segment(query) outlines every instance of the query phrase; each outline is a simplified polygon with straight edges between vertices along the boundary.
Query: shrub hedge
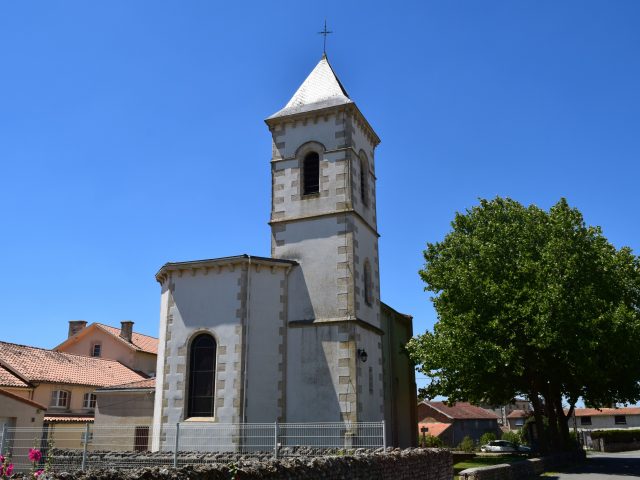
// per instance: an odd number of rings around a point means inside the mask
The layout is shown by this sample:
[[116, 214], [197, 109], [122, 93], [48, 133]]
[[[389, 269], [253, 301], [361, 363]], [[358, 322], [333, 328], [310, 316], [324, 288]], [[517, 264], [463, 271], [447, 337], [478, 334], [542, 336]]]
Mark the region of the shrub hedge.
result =
[[591, 438], [595, 440], [596, 439], [603, 438], [608, 443], [619, 443], [640, 442], [640, 429], [619, 429], [617, 430], [596, 430], [591, 432]]

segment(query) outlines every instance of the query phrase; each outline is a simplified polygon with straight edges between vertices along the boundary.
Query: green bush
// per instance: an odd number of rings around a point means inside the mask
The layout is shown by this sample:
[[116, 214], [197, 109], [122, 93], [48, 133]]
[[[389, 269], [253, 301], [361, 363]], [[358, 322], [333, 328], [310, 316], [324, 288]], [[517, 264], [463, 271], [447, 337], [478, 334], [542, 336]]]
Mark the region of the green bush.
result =
[[480, 445], [484, 445], [492, 441], [496, 440], [496, 436], [495, 433], [491, 432], [485, 432], [480, 438]]
[[465, 436], [458, 446], [458, 449], [463, 451], [469, 453], [473, 452], [475, 450], [475, 446], [474, 442], [471, 437], [467, 436]]
[[505, 440], [513, 443], [519, 446], [522, 442], [522, 438], [519, 432], [511, 431], [507, 431], [502, 434], [502, 440]]
[[427, 448], [439, 448], [443, 446], [443, 440], [438, 437], [432, 435], [426, 434], [428, 435], [420, 436], [419, 441], [420, 446]]
[[636, 441], [640, 441], [640, 429], [621, 429], [617, 430], [597, 430], [591, 432], [591, 438], [595, 440], [596, 439], [603, 438], [606, 443], [628, 443]]

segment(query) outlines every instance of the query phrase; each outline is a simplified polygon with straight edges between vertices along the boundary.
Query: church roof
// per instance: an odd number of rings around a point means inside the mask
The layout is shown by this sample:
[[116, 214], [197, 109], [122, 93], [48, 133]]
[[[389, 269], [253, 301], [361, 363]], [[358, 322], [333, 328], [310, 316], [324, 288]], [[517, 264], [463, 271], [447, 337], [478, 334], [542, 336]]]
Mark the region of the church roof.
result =
[[309, 111], [316, 110], [338, 105], [353, 103], [340, 81], [333, 70], [326, 56], [325, 54], [323, 57], [291, 98], [284, 108], [269, 117], [271, 119]]
[[293, 260], [272, 258], [243, 254], [241, 255], [233, 256], [191, 261], [179, 262], [168, 262], [162, 266], [156, 275], [156, 280], [162, 284], [166, 275], [170, 271], [178, 271], [191, 269], [206, 268], [232, 264], [251, 263], [279, 267], [286, 267], [299, 264]]

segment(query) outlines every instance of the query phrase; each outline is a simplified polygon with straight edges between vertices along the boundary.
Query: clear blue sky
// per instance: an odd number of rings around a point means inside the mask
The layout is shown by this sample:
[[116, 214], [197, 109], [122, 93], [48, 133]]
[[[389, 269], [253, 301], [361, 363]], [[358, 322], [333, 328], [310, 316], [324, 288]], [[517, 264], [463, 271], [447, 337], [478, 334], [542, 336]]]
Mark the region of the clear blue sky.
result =
[[319, 31], [326, 16], [333, 34], [328, 39], [328, 55], [341, 80], [381, 138], [377, 158], [382, 299], [399, 310], [414, 315], [416, 334], [432, 326], [436, 318], [418, 274], [425, 243], [442, 239], [455, 212], [474, 205], [479, 197], [507, 196], [547, 208], [563, 196], [583, 211], [589, 224], [600, 225], [613, 244], [640, 250], [638, 183], [640, 176], [640, 1], [469, 1], [366, 2], [344, 1], [302, 2], [115, 1], [7, 2], [0, 3], [0, 252], [3, 269], [0, 282], [2, 340], [51, 348], [65, 338], [70, 318], [118, 325], [121, 319], [135, 320], [136, 330], [157, 336], [160, 292], [153, 275], [163, 263], [240, 254], [269, 255], [270, 135], [262, 120], [283, 106], [323, 53]]

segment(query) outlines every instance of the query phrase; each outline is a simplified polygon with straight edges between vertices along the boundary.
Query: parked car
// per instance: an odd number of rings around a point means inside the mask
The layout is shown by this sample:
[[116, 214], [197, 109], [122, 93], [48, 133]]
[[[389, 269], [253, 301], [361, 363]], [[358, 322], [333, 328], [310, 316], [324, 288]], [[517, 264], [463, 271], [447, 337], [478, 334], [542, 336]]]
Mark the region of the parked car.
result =
[[488, 452], [511, 453], [531, 453], [531, 448], [523, 445], [518, 445], [514, 443], [508, 441], [502, 440], [494, 440], [480, 447], [482, 452]]

